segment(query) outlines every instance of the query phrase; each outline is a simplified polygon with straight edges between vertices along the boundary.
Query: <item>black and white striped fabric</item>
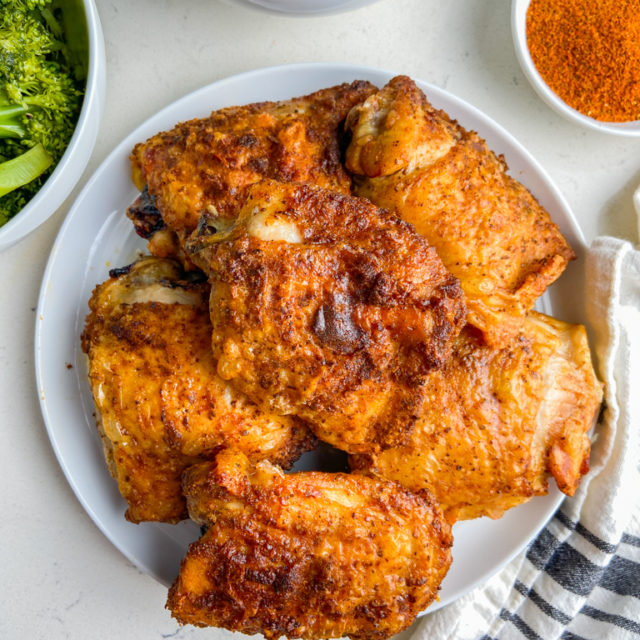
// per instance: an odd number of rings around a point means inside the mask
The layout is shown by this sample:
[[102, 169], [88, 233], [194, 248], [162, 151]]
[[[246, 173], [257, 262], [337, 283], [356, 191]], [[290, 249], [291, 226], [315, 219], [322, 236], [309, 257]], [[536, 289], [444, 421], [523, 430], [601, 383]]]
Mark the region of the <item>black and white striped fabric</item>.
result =
[[630, 243], [612, 238], [597, 238], [586, 256], [587, 314], [593, 331], [599, 376], [605, 383], [606, 410], [596, 432], [592, 449], [591, 468], [574, 497], [566, 499], [557, 513], [525, 551], [482, 587], [464, 596], [454, 603], [424, 618], [405, 634], [413, 640], [627, 640], [640, 638], [640, 255]]
[[[561, 509], [529, 548], [518, 578], [512, 588], [521, 596], [511, 608], [502, 608], [499, 613], [500, 622], [496, 636], [484, 635], [481, 640], [520, 638], [530, 640], [545, 640], [549, 638], [561, 638], [565, 640], [601, 640], [611, 638], [640, 638], [640, 536], [626, 532], [614, 543], [595, 535], [580, 523], [572, 521]], [[629, 525], [635, 533], [640, 526], [635, 518]]]

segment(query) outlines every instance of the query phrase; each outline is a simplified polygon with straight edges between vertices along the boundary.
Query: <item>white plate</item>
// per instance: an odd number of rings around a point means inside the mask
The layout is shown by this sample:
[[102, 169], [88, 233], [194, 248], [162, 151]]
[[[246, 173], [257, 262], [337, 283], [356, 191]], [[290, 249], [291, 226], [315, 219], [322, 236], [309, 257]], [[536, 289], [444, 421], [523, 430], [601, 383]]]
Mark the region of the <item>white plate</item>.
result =
[[[37, 379], [45, 424], [58, 460], [75, 494], [98, 527], [132, 563], [168, 586], [174, 579], [188, 543], [198, 537], [198, 528], [188, 521], [177, 526], [146, 523], [134, 526], [124, 519], [125, 504], [106, 468], [93, 414], [94, 408], [86, 375], [86, 363], [80, 347], [80, 337], [92, 287], [108, 278], [108, 269], [132, 262], [145, 245], [134, 233], [124, 211], [138, 192], [131, 182], [128, 156], [134, 144], [185, 119], [207, 115], [212, 109], [258, 101], [289, 98], [353, 79], [367, 79], [381, 86], [395, 74], [370, 68], [335, 64], [304, 64], [263, 69], [228, 78], [201, 89], [168, 106], [136, 129], [113, 151], [86, 185], [68, 214], [52, 250], [41, 288], [35, 338]], [[444, 581], [439, 602], [432, 604], [429, 612], [448, 604], [495, 573], [531, 541], [559, 506], [563, 495], [553, 486], [549, 495], [511, 510], [497, 522], [486, 518], [455, 524], [452, 568]], [[541, 167], [511, 135], [475, 108], [439, 88], [419, 82], [434, 105], [447, 111], [467, 128], [477, 130], [488, 142], [490, 147], [507, 158], [513, 175], [529, 187], [551, 214], [580, 257], [585, 243], [566, 203]], [[565, 320], [583, 322], [582, 269], [579, 261], [573, 264], [545, 297], [543, 309]]]

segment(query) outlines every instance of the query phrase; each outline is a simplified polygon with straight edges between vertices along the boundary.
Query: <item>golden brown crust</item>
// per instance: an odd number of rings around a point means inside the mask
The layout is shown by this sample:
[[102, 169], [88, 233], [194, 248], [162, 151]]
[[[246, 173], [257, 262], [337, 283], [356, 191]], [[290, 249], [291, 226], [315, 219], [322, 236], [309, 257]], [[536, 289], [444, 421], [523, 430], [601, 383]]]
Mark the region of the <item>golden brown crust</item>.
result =
[[547, 491], [547, 475], [553, 475], [562, 491], [572, 496], [588, 466], [590, 443], [587, 432], [594, 425], [603, 391], [592, 369], [584, 326], [568, 324], [532, 311], [526, 319], [523, 329], [510, 346], [499, 350], [485, 346], [472, 328], [467, 327], [456, 341], [452, 357], [443, 370], [432, 373], [428, 382], [429, 393], [409, 445], [385, 451], [376, 456], [352, 456], [352, 468], [397, 481], [412, 490], [429, 488], [440, 503], [450, 521], [483, 516], [500, 517], [505, 510]]
[[271, 640], [282, 636], [313, 639], [347, 636], [364, 640], [381, 640], [403, 630], [433, 600], [450, 563], [451, 532], [438, 509], [426, 494], [415, 495], [392, 483], [354, 475], [313, 472], [286, 474], [266, 462], [253, 467], [241, 454], [221, 454], [214, 464], [200, 464], [186, 471], [184, 483], [191, 514], [198, 521], [211, 524], [206, 534], [189, 548], [178, 578], [170, 590], [167, 606], [180, 622], [203, 626], [218, 626], [249, 634], [262, 633]]
[[[146, 186], [169, 230], [177, 234], [179, 245], [196, 226], [201, 215], [208, 213], [229, 220], [235, 217], [246, 187], [265, 178], [281, 181], [313, 184], [349, 194], [351, 180], [341, 165], [338, 131], [349, 110], [373, 92], [376, 88], [368, 82], [357, 81], [321, 90], [310, 95], [279, 102], [265, 102], [221, 109], [204, 118], [181, 123], [169, 131], [159, 133], [134, 148], [131, 157], [134, 182], [142, 190]], [[129, 214], [143, 234], [146, 225], [139, 218], [139, 208], [133, 207]]]
[[383, 89], [371, 95], [362, 103], [354, 107], [349, 114], [345, 126], [352, 134], [352, 139], [346, 151], [345, 168], [353, 174], [373, 178], [392, 175], [401, 170], [427, 166], [446, 154], [462, 135], [462, 129], [443, 112], [435, 110], [410, 78], [403, 76], [396, 76]]
[[304, 417], [317, 437], [351, 452], [368, 451], [403, 442], [412, 428], [424, 378], [432, 368], [442, 366], [464, 321], [465, 308], [458, 282], [445, 270], [433, 249], [408, 224], [364, 200], [311, 187], [264, 181], [254, 185], [234, 227], [212, 234], [206, 223], [188, 246], [194, 260], [214, 283], [210, 305], [213, 328], [213, 347], [220, 375], [267, 410]]
[[480, 329], [488, 343], [498, 347], [505, 346], [519, 330], [526, 314], [544, 291], [562, 272], [575, 255], [547, 213], [525, 187], [508, 175], [506, 163], [487, 148], [485, 143], [475, 132], [467, 132], [441, 112], [435, 110], [412, 80], [401, 76], [392, 79], [386, 87], [353, 110], [348, 120], [353, 131], [353, 139], [347, 151], [347, 166], [356, 173], [355, 192], [396, 213], [409, 222], [434, 246], [446, 267], [459, 279], [467, 300], [470, 323]]
[[294, 418], [266, 415], [218, 377], [210, 346], [211, 327], [208, 315], [209, 284], [188, 279], [174, 261], [146, 258], [119, 273], [94, 289], [83, 335], [83, 348], [89, 358], [89, 376], [99, 418], [99, 425], [119, 488], [129, 507], [126, 516], [131, 521], [153, 520], [174, 522], [186, 517], [185, 503], [180, 490], [180, 475], [188, 464], [212, 457], [224, 446], [238, 448], [255, 460], [266, 458], [287, 466], [313, 445], [313, 439], [306, 427]]

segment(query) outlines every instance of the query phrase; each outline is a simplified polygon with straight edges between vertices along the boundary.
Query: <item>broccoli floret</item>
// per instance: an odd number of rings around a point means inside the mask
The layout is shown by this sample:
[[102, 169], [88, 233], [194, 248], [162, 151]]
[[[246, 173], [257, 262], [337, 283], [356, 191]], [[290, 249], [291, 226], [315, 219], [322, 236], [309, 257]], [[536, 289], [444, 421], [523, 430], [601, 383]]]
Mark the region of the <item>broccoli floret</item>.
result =
[[0, 0], [0, 163], [14, 159], [38, 144], [42, 145], [52, 160], [51, 166], [33, 181], [0, 197], [0, 226], [19, 212], [40, 188], [63, 154], [70, 140], [78, 117], [82, 99], [81, 85], [74, 76], [68, 57], [63, 31], [51, 7], [51, 0]]
[[25, 11], [44, 6], [51, 4], [51, 0], [0, 0], [0, 6], [6, 5], [12, 7]]

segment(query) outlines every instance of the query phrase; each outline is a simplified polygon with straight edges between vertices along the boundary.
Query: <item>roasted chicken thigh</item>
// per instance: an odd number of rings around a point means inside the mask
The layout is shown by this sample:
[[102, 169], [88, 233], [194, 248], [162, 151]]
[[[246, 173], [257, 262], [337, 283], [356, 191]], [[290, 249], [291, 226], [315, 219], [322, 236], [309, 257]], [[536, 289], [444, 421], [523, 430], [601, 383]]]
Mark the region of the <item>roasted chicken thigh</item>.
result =
[[443, 112], [435, 110], [412, 80], [400, 75], [351, 111], [346, 123], [353, 137], [346, 153], [346, 167], [355, 174], [355, 193], [395, 212], [411, 224], [434, 246], [445, 265], [460, 281], [468, 306], [468, 321], [482, 331], [486, 341], [493, 346], [506, 346], [522, 325], [525, 316], [545, 289], [560, 275], [574, 254], [550, 217], [526, 188], [509, 175], [503, 158], [495, 155], [476, 133], [465, 130]]
[[264, 181], [253, 186], [236, 222], [227, 228], [205, 218], [187, 246], [192, 260], [208, 275], [213, 285], [210, 305], [213, 328], [213, 349], [219, 375], [269, 412], [297, 415], [305, 419], [318, 437], [351, 453], [371, 451], [404, 442], [411, 428], [424, 391], [423, 382], [429, 371], [444, 364], [452, 341], [464, 324], [465, 308], [460, 287], [425, 240], [406, 223], [362, 199], [306, 186]]
[[412, 491], [429, 488], [451, 521], [482, 516], [499, 517], [505, 510], [547, 491], [547, 476], [552, 474], [562, 492], [573, 495], [583, 474], [588, 470], [590, 442], [587, 432], [593, 426], [600, 406], [602, 391], [593, 371], [584, 327], [563, 322], [532, 311], [527, 317], [520, 332], [508, 347], [497, 349], [486, 346], [475, 330], [469, 325], [456, 340], [451, 358], [443, 369], [432, 373], [427, 384], [429, 391], [409, 444], [373, 455], [351, 457], [353, 469], [400, 482]]
[[148, 520], [175, 522], [188, 516], [180, 485], [181, 472], [190, 464], [212, 457], [223, 447], [238, 449], [254, 460], [266, 459], [288, 466], [304, 451], [314, 446], [314, 438], [297, 418], [267, 415], [218, 376], [210, 345], [211, 329], [208, 313], [209, 284], [184, 274], [174, 261], [146, 258], [124, 269], [114, 271], [112, 277], [94, 290], [82, 340], [83, 348], [89, 359], [89, 375], [107, 462], [128, 505], [126, 517], [133, 522]]
[[305, 472], [286, 474], [266, 461], [253, 466], [242, 453], [222, 452], [213, 463], [203, 463], [185, 471], [184, 487], [192, 519], [210, 527], [201, 539], [190, 546], [177, 579], [170, 590], [167, 606], [179, 622], [202, 626], [213, 625], [248, 634], [261, 633], [271, 640], [282, 636], [310, 639], [349, 636], [355, 639], [381, 640], [405, 629], [434, 598], [450, 563], [451, 529], [426, 492], [411, 493], [396, 483], [340, 473]]
[[318, 185], [343, 193], [350, 193], [350, 179], [340, 163], [339, 130], [349, 110], [373, 92], [376, 88], [368, 82], [358, 81], [321, 90], [306, 96], [278, 102], [265, 102], [221, 109], [207, 117], [178, 124], [171, 131], [159, 133], [134, 148], [131, 156], [133, 181], [144, 194], [128, 211], [140, 235], [150, 238], [150, 251], [161, 257], [182, 255], [183, 240], [196, 226], [201, 215], [206, 214], [228, 220], [234, 218], [243, 199], [243, 191], [249, 185], [266, 178], [283, 181]]

